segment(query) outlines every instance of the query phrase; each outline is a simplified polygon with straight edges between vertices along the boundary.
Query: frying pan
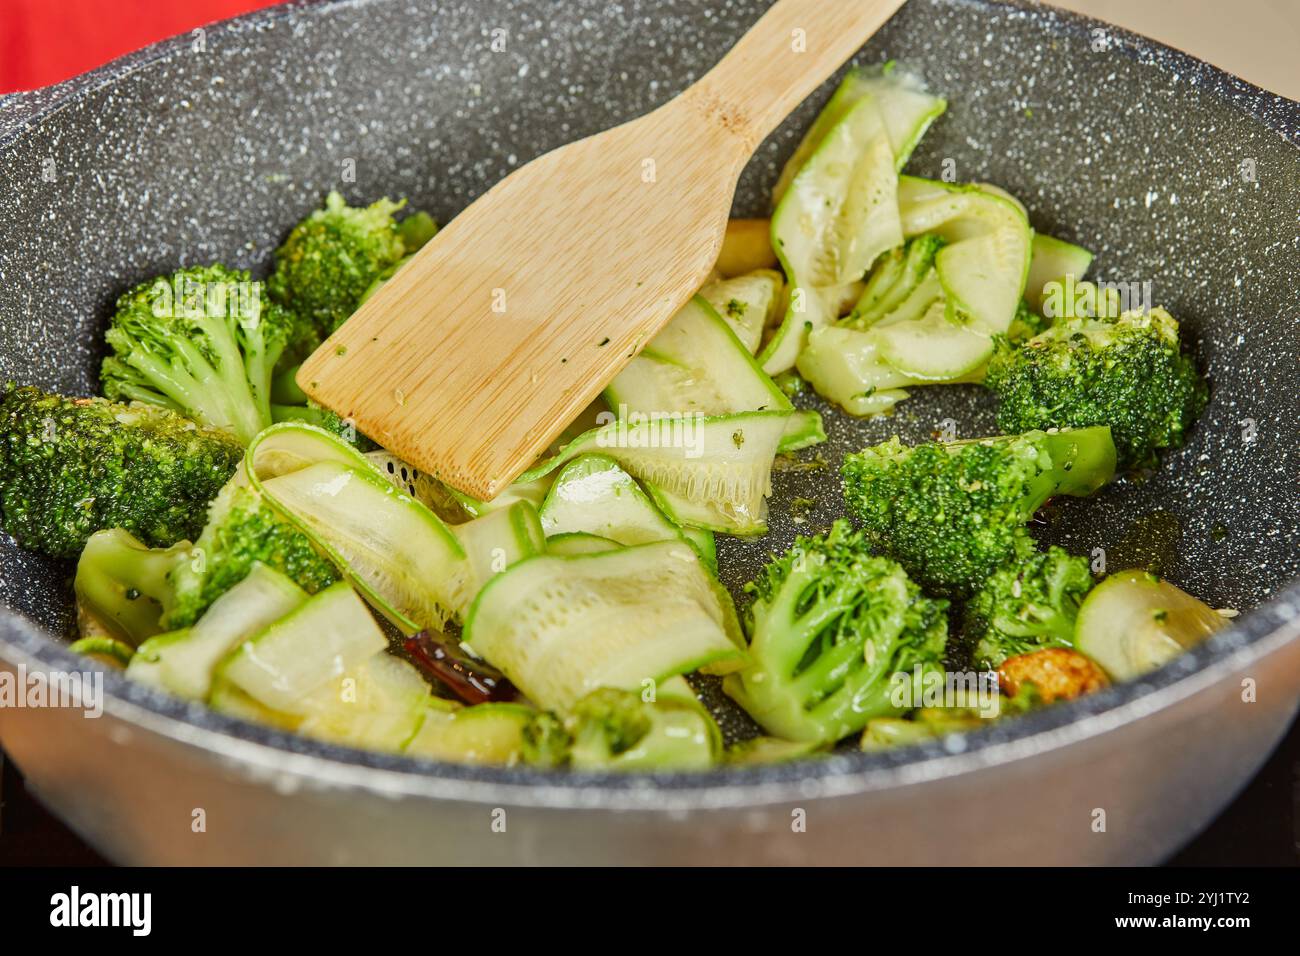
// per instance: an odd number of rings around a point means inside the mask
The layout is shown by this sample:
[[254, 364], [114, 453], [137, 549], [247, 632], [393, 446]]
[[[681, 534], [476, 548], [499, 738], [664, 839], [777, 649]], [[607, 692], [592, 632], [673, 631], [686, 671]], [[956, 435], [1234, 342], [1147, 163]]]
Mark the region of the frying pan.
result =
[[[1231, 627], [1147, 678], [979, 731], [884, 754], [842, 752], [814, 761], [697, 773], [620, 776], [452, 766], [339, 748], [224, 717], [106, 673], [103, 717], [60, 708], [0, 708], [0, 739], [38, 794], [101, 852], [124, 863], [1004, 863], [1141, 863], [1161, 860], [1194, 835], [1254, 773], [1295, 715], [1300, 678], [1296, 468], [1296, 191], [1300, 178], [1300, 107], [1148, 40], [1046, 7], [967, 0], [913, 0], [857, 57], [861, 64], [892, 58], [921, 73], [951, 104], [908, 167], [913, 173], [999, 183], [1026, 202], [1036, 229], [1095, 248], [1100, 276], [1151, 283], [1155, 300], [1178, 317], [1212, 380], [1212, 402], [1187, 443], [1153, 476], [1055, 507], [1039, 536], [1084, 554], [1103, 549], [1109, 568], [1148, 565], [1213, 605], [1245, 611]], [[0, 377], [76, 394], [93, 394], [101, 330], [116, 293], [176, 265], [218, 261], [264, 271], [281, 236], [336, 186], [354, 200], [403, 195], [444, 221], [512, 168], [547, 149], [650, 110], [699, 76], [764, 10], [763, 0], [374, 1], [318, 3], [271, 9], [165, 42], [49, 90], [0, 99]], [[771, 533], [757, 544], [726, 540], [719, 557], [733, 591], [775, 550], [840, 513], [839, 457], [891, 434], [922, 441], [948, 420], [961, 436], [993, 431], [988, 399], [977, 387], [919, 390], [892, 419], [858, 422], [828, 411], [827, 469], [778, 473]], [[87, 668], [66, 650], [72, 566], [18, 551], [7, 539], [0, 548], [0, 665], [13, 671]], [[767, 188], [833, 86], [828, 84], [760, 148], [740, 183], [736, 215], [765, 215]], [[729, 736], [748, 732], [735, 711], [721, 713]]]

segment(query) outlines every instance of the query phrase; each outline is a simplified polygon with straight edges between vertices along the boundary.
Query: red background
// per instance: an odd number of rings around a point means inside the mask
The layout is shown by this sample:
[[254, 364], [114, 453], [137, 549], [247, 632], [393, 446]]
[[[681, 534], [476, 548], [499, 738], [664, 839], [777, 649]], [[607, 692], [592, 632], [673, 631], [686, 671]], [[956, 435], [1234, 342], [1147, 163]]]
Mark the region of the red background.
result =
[[153, 42], [188, 31], [192, 28], [273, 4], [276, 0], [0, 0], [0, 93], [36, 88], [65, 80]]

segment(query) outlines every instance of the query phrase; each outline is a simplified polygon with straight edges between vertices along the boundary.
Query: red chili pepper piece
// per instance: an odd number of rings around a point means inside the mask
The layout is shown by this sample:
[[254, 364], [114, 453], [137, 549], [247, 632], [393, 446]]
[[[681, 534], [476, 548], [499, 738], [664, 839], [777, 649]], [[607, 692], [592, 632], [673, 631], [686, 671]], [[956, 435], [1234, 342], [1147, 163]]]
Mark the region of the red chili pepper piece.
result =
[[447, 686], [467, 704], [516, 700], [518, 692], [505, 676], [485, 662], [470, 659], [424, 630], [405, 640], [404, 647], [414, 660]]

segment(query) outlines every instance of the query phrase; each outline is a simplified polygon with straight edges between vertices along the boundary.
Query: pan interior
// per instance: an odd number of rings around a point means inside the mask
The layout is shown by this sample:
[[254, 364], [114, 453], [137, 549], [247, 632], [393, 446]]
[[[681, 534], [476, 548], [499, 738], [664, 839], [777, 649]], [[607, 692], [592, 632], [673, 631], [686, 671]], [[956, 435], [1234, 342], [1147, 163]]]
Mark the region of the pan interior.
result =
[[[650, 110], [702, 74], [766, 8], [762, 0], [728, 0], [703, 8], [693, 0], [571, 0], [559, 16], [551, 0], [463, 0], [430, 7], [392, 2], [321, 4], [261, 14], [170, 42], [69, 86], [59, 106], [0, 144], [0, 378], [78, 394], [95, 394], [101, 332], [115, 296], [134, 283], [182, 265], [220, 261], [264, 274], [283, 234], [335, 187], [354, 201], [401, 195], [444, 222], [509, 171], [546, 150]], [[1300, 573], [1293, 529], [1297, 523], [1295, 420], [1295, 183], [1300, 180], [1300, 107], [1236, 84], [1189, 58], [1050, 10], [951, 0], [913, 0], [855, 59], [863, 65], [895, 58], [950, 100], [907, 168], [915, 175], [997, 183], [1026, 203], [1034, 228], [1095, 250], [1095, 276], [1150, 285], [1154, 301], [1177, 316], [1211, 381], [1212, 401], [1187, 442], [1147, 481], [1121, 481], [1094, 498], [1055, 505], [1039, 537], [1083, 554], [1104, 552], [1107, 567], [1148, 566], [1215, 606], [1252, 609]], [[994, 432], [988, 396], [975, 386], [918, 389], [890, 418], [860, 421], [823, 407], [829, 441], [798, 456], [816, 466], [776, 473], [769, 534], [758, 542], [720, 539], [722, 580], [735, 594], [770, 554], [843, 514], [837, 467], [844, 454], [895, 435], [917, 442], [944, 431], [965, 437]], [[0, 602], [50, 632], [69, 633], [71, 565], [22, 552], [0, 540]], [[733, 213], [762, 217], [778, 170], [833, 87], [832, 80], [762, 144], [742, 177]], [[746, 720], [733, 710], [725, 723], [732, 736], [747, 733]]]

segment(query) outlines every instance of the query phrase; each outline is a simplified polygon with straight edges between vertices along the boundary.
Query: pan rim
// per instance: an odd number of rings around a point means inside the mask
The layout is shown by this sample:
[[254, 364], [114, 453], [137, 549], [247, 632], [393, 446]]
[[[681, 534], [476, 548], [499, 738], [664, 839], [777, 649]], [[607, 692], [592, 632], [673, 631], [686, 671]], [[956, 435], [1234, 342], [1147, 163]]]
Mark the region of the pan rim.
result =
[[[191, 746], [263, 778], [280, 780], [285, 786], [368, 791], [391, 798], [417, 798], [560, 809], [669, 811], [743, 808], [895, 789], [996, 767], [1091, 740], [1168, 709], [1300, 640], [1300, 581], [1145, 679], [1113, 685], [1097, 693], [1025, 715], [1016, 720], [891, 751], [838, 753], [815, 759], [779, 764], [718, 768], [697, 772], [626, 774], [543, 770], [524, 767], [468, 766], [346, 747], [230, 717], [129, 679], [116, 670], [104, 670], [103, 714], [178, 744]], [[94, 665], [26, 620], [4, 611], [0, 619], [0, 660], [31, 673], [41, 670], [85, 671]]]
[[[630, 775], [541, 771], [528, 768], [470, 767], [360, 750], [317, 741], [232, 718], [107, 672], [104, 681], [106, 715], [264, 775], [284, 774], [312, 785], [366, 790], [390, 796], [501, 803], [545, 807], [659, 811], [741, 807], [867, 792], [956, 776], [1080, 743], [1172, 706], [1300, 638], [1300, 581], [1291, 581], [1269, 601], [1251, 610], [1219, 634], [1143, 680], [1116, 685], [1098, 694], [1037, 712], [997, 727], [958, 737], [882, 753], [835, 754], [821, 759], [755, 767], [718, 767], [706, 772]], [[1021, 0], [935, 0], [945, 4], [1040, 19], [1053, 32], [1085, 35], [1100, 27], [1119, 40], [1123, 52], [1167, 71], [1174, 70], [1300, 148], [1300, 103], [1262, 89], [1183, 52], [1094, 19]], [[188, 34], [164, 40], [49, 88], [0, 97], [0, 151], [69, 105], [133, 73], [168, 61], [188, 43]], [[16, 666], [85, 670], [86, 658], [70, 653], [60, 639], [6, 608], [0, 608], [0, 658]], [[209, 29], [229, 34], [319, 9], [366, 6], [386, 0], [303, 0], [211, 24]], [[5, 110], [13, 103], [17, 120], [6, 121]]]

